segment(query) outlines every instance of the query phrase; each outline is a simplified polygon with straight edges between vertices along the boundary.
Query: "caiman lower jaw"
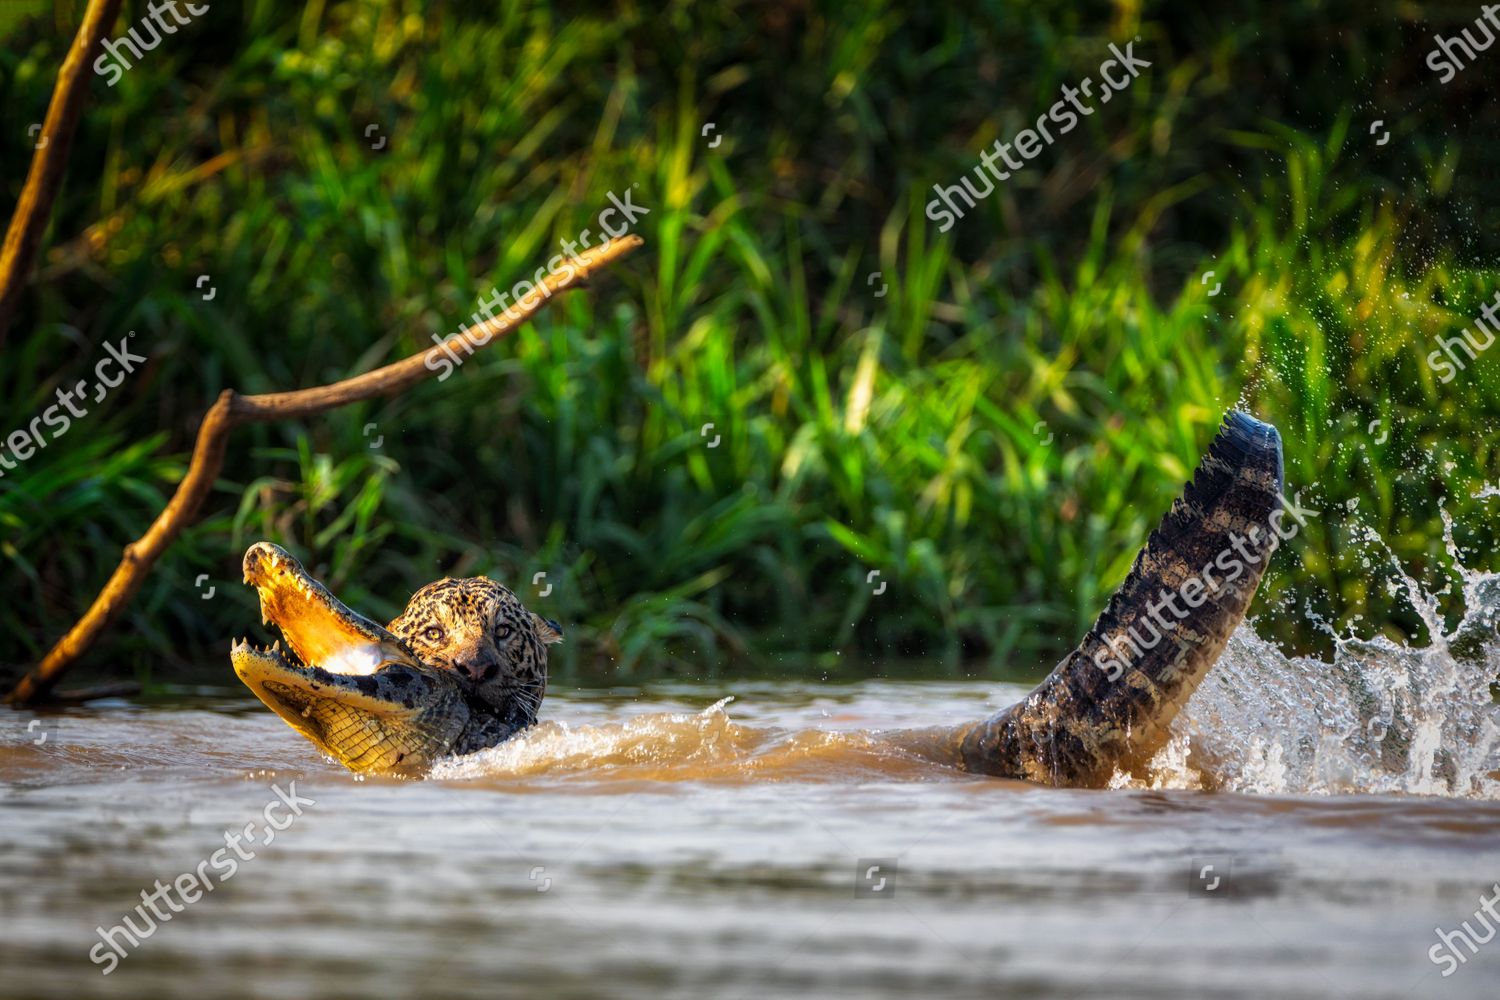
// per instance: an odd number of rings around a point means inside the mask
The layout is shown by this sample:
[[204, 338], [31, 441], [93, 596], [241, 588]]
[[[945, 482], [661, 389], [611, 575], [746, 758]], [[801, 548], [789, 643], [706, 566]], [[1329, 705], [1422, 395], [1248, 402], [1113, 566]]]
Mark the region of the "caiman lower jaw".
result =
[[262, 542], [251, 547], [244, 558], [245, 581], [257, 587], [265, 620], [281, 629], [291, 652], [282, 651], [280, 642], [265, 650], [240, 640], [230, 651], [236, 675], [269, 707], [323, 751], [358, 773], [419, 774], [448, 752], [469, 721], [469, 711], [455, 675], [422, 664], [389, 631], [348, 609], [307, 573], [295, 559], [277, 546]]
[[455, 678], [428, 667], [394, 664], [367, 675], [333, 673], [320, 667], [298, 665], [278, 648], [258, 649], [243, 641], [235, 644], [230, 655], [237, 675], [268, 707], [322, 750], [355, 772], [408, 775], [424, 773], [434, 761], [447, 755], [468, 721], [469, 713]]

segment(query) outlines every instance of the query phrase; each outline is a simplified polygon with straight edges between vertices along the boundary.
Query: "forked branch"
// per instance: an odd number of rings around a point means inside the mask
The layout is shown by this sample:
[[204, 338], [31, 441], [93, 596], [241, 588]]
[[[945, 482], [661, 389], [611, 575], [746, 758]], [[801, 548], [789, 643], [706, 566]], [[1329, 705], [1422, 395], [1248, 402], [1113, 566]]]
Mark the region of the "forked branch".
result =
[[[442, 367], [429, 364], [442, 349], [434, 346], [405, 359], [339, 382], [295, 391], [245, 396], [226, 389], [206, 414], [200, 426], [189, 468], [168, 504], [141, 538], [126, 546], [121, 561], [87, 611], [5, 698], [10, 704], [25, 704], [44, 698], [64, 672], [81, 657], [131, 600], [154, 564], [196, 514], [221, 470], [228, 434], [237, 426], [249, 423], [302, 418], [354, 402], [398, 394], [435, 374]], [[503, 313], [465, 330], [447, 342], [454, 351], [469, 354], [510, 333], [542, 309], [555, 295], [584, 284], [593, 269], [605, 267], [640, 246], [643, 241], [634, 235], [610, 240], [560, 264], [538, 286]]]

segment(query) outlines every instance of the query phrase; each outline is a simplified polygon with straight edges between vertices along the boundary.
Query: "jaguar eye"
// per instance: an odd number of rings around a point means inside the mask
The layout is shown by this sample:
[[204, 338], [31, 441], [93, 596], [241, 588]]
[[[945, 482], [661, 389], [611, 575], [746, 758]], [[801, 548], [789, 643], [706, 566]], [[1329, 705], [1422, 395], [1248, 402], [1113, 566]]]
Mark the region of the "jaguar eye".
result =
[[504, 640], [508, 639], [512, 634], [514, 630], [512, 626], [507, 624], [500, 627], [497, 633], [499, 639]]
[[423, 638], [429, 642], [435, 643], [441, 641], [444, 635], [443, 629], [437, 626], [430, 626], [421, 633]]

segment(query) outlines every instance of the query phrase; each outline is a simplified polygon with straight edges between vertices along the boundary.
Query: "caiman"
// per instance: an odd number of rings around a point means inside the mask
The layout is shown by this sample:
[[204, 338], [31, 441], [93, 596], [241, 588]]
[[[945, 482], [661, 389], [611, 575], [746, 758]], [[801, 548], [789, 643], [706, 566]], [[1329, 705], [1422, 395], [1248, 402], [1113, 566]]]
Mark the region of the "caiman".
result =
[[[1225, 419], [1187, 486], [1142, 548], [1125, 580], [1081, 642], [1028, 696], [986, 720], [942, 731], [953, 763], [972, 772], [1060, 786], [1103, 787], [1118, 772], [1137, 773], [1168, 740], [1170, 725], [1242, 621], [1270, 557], [1282, 537], [1283, 473], [1280, 437], [1274, 427], [1234, 410]], [[278, 626], [290, 651], [236, 643], [231, 654], [235, 671], [258, 697], [324, 752], [357, 772], [419, 776], [441, 758], [469, 754], [501, 743], [535, 723], [547, 682], [547, 645], [562, 640], [561, 628], [525, 609], [512, 591], [486, 578], [440, 580], [417, 591], [403, 613], [385, 628], [345, 607], [283, 549], [261, 541], [248, 549], [243, 564], [245, 581], [257, 588], [264, 620]]]

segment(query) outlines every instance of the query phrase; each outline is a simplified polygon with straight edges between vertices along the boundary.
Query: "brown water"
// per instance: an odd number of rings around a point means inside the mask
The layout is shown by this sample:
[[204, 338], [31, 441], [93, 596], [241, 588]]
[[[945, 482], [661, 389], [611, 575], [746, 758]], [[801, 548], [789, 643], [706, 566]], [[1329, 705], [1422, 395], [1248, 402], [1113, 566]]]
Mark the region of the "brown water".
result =
[[[1486, 931], [1480, 901], [1500, 879], [1500, 722], [1487, 684], [1500, 670], [1493, 625], [1498, 578], [1460, 571], [1467, 626], [1490, 638], [1457, 654], [1442, 639], [1422, 648], [1342, 639], [1331, 661], [1289, 660], [1243, 628], [1181, 720], [1149, 779], [1101, 792], [1054, 790], [960, 774], [891, 731], [979, 717], [1022, 695], [1019, 685], [917, 681], [664, 684], [626, 690], [553, 690], [543, 711], [549, 722], [509, 745], [444, 765], [427, 781], [359, 780], [326, 760], [251, 697], [227, 687], [146, 705], [115, 703], [60, 716], [4, 715], [0, 759], [0, 997], [684, 996], [1493, 997], [1500, 993], [1500, 941], [1453, 946], [1465, 961], [1434, 961], [1438, 929]], [[158, 899], [170, 921], [147, 922], [140, 893], [201, 869], [248, 825], [247, 859], [179, 913]], [[129, 913], [143, 936], [104, 972], [89, 953]], [[300, 816], [272, 811], [273, 785], [294, 793]], [[1438, 628], [1437, 602], [1413, 588], [1414, 602]], [[267, 842], [267, 818], [288, 824]]]

